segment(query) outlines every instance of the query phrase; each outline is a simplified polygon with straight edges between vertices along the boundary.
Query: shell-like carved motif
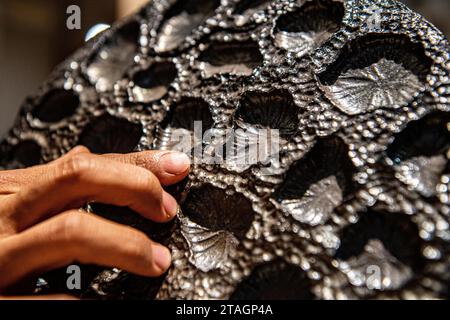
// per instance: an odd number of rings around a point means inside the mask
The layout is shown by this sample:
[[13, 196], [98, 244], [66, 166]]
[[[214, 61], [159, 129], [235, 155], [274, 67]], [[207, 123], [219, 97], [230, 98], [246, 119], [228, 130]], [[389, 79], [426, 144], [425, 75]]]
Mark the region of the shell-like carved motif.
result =
[[[422, 273], [424, 266], [424, 258], [421, 251], [423, 240], [419, 237], [417, 224], [409, 220], [407, 215], [399, 213], [391, 213], [370, 210], [370, 211], [360, 213], [359, 221], [355, 224], [342, 229], [341, 242], [335, 256], [340, 262], [341, 267], [355, 286], [368, 286], [372, 289], [381, 289], [397, 290], [402, 288], [412, 279], [409, 275]], [[370, 266], [374, 267], [368, 270]]]
[[335, 176], [330, 176], [312, 185], [300, 199], [286, 199], [281, 202], [281, 207], [284, 212], [290, 215], [295, 219], [302, 223], [308, 224], [312, 226], [316, 226], [326, 222], [336, 207], [342, 203], [343, 199], [343, 195]]
[[[282, 203], [283, 201], [296, 199], [301, 200], [306, 194], [318, 193], [320, 188], [330, 187], [334, 195], [332, 203], [336, 203], [350, 193], [355, 188], [352, 177], [355, 171], [354, 165], [348, 155], [348, 147], [343, 140], [337, 137], [329, 137], [319, 140], [316, 144], [306, 155], [291, 166], [287, 173], [284, 181], [275, 191], [272, 196], [278, 203]], [[304, 205], [307, 203], [299, 202]], [[338, 189], [342, 191], [338, 193]], [[338, 186], [333, 183], [336, 182]]]
[[346, 275], [351, 283], [357, 287], [365, 287], [371, 290], [397, 290], [401, 288], [412, 278], [413, 274], [412, 269], [398, 260], [387, 251], [382, 242], [378, 240], [370, 240], [365, 247], [363, 253], [356, 257], [352, 257], [349, 261], [340, 263], [340, 268]]
[[169, 87], [176, 77], [178, 72], [174, 63], [167, 61], [159, 62], [153, 64], [147, 69], [137, 71], [132, 78], [133, 82], [136, 86], [132, 88], [130, 94], [133, 99], [133, 102], [152, 102], [162, 98], [167, 94]]
[[382, 108], [397, 108], [406, 106], [410, 103], [426, 88], [427, 76], [429, 75], [432, 63], [425, 53], [422, 45], [413, 42], [405, 35], [387, 35], [371, 33], [354, 40], [346, 45], [339, 56], [319, 77], [322, 89], [330, 101], [343, 112], [349, 115], [353, 115], [370, 112]]
[[192, 32], [195, 29], [201, 25], [209, 16], [213, 14], [215, 9], [220, 5], [220, 0], [207, 1], [201, 0], [178, 0], [168, 11], [165, 16], [165, 20], [160, 28], [155, 51], [159, 53], [169, 52], [178, 48]]
[[279, 130], [281, 137], [288, 138], [298, 130], [299, 121], [298, 114], [300, 110], [296, 105], [291, 94], [284, 90], [273, 90], [269, 92], [249, 92], [243, 95], [239, 103], [239, 105], [234, 117], [235, 122], [239, 127], [239, 123], [245, 123], [253, 125], [259, 128], [266, 128]]
[[200, 148], [203, 141], [203, 136], [205, 132], [213, 127], [214, 121], [211, 113], [209, 104], [202, 99], [198, 98], [191, 98], [183, 97], [180, 101], [173, 105], [164, 123], [158, 131], [155, 143], [157, 148], [165, 150], [171, 150], [189, 153], [195, 148]]
[[163, 52], [170, 51], [175, 49], [185, 40], [187, 36], [191, 34], [192, 30], [201, 24], [204, 20], [204, 16], [200, 14], [190, 15], [184, 12], [179, 15], [172, 18], [166, 22], [162, 28], [157, 44], [154, 50], [158, 52]]
[[184, 215], [192, 221], [211, 231], [226, 231], [233, 234], [238, 239], [244, 239], [252, 224], [255, 214], [252, 207], [252, 203], [245, 197], [241, 194], [237, 192], [233, 193], [213, 186], [207, 185], [197, 188], [191, 189], [184, 202], [182, 202], [181, 207]]
[[284, 144], [285, 140], [280, 137], [278, 130], [269, 129], [262, 131], [257, 127], [245, 123], [239, 122], [238, 127], [232, 134], [226, 142], [225, 155], [225, 166], [228, 170], [241, 173], [247, 170], [251, 167], [257, 164], [268, 165], [275, 165], [279, 162], [280, 144]]
[[207, 102], [200, 98], [183, 98], [172, 108], [170, 118], [170, 127], [174, 128], [183, 129], [193, 132], [196, 130], [195, 126], [201, 124], [201, 129], [200, 131], [203, 133], [212, 127], [214, 122], [209, 106]]
[[139, 37], [140, 25], [137, 21], [132, 21], [120, 28], [116, 38], [107, 40], [105, 44], [91, 57], [86, 70], [86, 74], [90, 82], [95, 85], [96, 89], [101, 92], [109, 91], [113, 89], [114, 84], [124, 76], [128, 68], [132, 65], [134, 56], [137, 54], [137, 42]]
[[[26, 99], [14, 127], [0, 144], [0, 168], [7, 169], [45, 163], [65, 154], [78, 144], [85, 145], [96, 154], [168, 149], [193, 153], [192, 169], [183, 181], [163, 188], [181, 204], [178, 216], [169, 224], [154, 224], [131, 210], [91, 202], [84, 208], [91, 213], [135, 229], [172, 251], [174, 265], [159, 278], [147, 278], [116, 269], [105, 271], [103, 266], [81, 266], [81, 290], [68, 290], [66, 268], [35, 276], [42, 279], [34, 291], [37, 295], [74, 294], [87, 299], [326, 299], [449, 299], [450, 235], [449, 213], [450, 197], [450, 65], [449, 42], [437, 28], [396, 0], [152, 0], [135, 14], [94, 39], [60, 65], [33, 95]], [[202, 131], [192, 125], [201, 120]]]
[[352, 115], [373, 111], [382, 108], [389, 108], [405, 106], [419, 93], [423, 86], [417, 75], [406, 69], [401, 65], [393, 61], [385, 59], [381, 59], [380, 61], [362, 69], [352, 69], [341, 75], [333, 85], [322, 87], [326, 95], [341, 111], [347, 114]]
[[232, 136], [227, 140], [226, 157], [226, 167], [230, 170], [238, 172], [242, 172], [248, 169], [257, 163], [267, 165], [279, 161], [280, 145], [286, 144], [286, 141], [297, 132], [299, 123], [298, 113], [299, 109], [295, 104], [293, 99], [289, 92], [282, 90], [273, 90], [269, 92], [249, 92], [242, 96], [237, 110], [234, 116], [234, 130]]
[[205, 77], [209, 78], [217, 74], [231, 74], [239, 76], [249, 76], [254, 72], [252, 71], [263, 63], [263, 57], [256, 41], [249, 40], [247, 41], [219, 42], [212, 43], [206, 50], [202, 52], [199, 58], [201, 62], [200, 67]]
[[426, 197], [431, 197], [436, 195], [438, 191], [437, 187], [447, 165], [447, 159], [450, 146], [450, 134], [449, 130], [450, 114], [446, 112], [433, 112], [419, 120], [410, 122], [405, 129], [396, 135], [394, 140], [388, 148], [386, 152], [387, 156], [387, 162], [394, 167], [396, 177], [411, 189]]
[[124, 41], [118, 40], [118, 45], [105, 47], [99, 54], [97, 59], [89, 66], [86, 73], [91, 83], [95, 84], [97, 90], [101, 92], [112, 90], [115, 83], [122, 78], [126, 71], [133, 61], [133, 58], [136, 53], [136, 46]]
[[316, 0], [305, 3], [299, 10], [281, 15], [277, 21], [274, 36], [275, 44], [279, 47], [297, 53], [298, 56], [303, 56], [319, 46], [329, 39], [332, 34], [338, 30], [344, 15], [344, 6], [340, 2], [325, 0]]
[[289, 51], [295, 51], [298, 56], [303, 56], [315, 48], [318, 42], [323, 43], [330, 37], [330, 33], [327, 31], [311, 32], [313, 31], [305, 32], [292, 33], [284, 31], [279, 31], [275, 37], [275, 41], [276, 45]]
[[200, 226], [186, 218], [181, 218], [182, 223], [181, 231], [189, 246], [189, 258], [190, 262], [203, 272], [208, 272], [212, 270], [220, 268], [227, 260], [231, 252], [235, 249], [238, 244], [238, 240], [229, 232], [225, 231], [211, 231], [206, 228]]

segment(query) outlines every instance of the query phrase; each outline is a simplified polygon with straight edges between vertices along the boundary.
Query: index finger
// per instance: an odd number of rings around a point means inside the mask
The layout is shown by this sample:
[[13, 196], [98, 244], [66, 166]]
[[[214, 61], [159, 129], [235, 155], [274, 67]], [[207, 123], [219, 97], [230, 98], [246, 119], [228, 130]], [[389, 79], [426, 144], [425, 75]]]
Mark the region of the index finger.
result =
[[189, 158], [185, 153], [166, 151], [143, 151], [141, 152], [126, 154], [106, 154], [102, 156], [112, 160], [141, 167], [150, 171], [160, 180], [161, 184], [166, 186], [174, 184], [184, 179], [189, 173], [191, 163]]

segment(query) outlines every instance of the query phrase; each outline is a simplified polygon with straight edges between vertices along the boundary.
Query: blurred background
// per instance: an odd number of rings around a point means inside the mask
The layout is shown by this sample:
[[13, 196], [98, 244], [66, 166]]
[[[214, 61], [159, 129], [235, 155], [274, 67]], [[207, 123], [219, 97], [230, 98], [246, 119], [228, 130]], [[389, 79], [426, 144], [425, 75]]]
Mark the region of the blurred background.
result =
[[[128, 15], [148, 1], [145, 0], [0, 0], [0, 135], [4, 134], [11, 126], [22, 101], [31, 92], [37, 88], [55, 66], [75, 50], [83, 45], [86, 34], [92, 27], [100, 23], [111, 24], [118, 19]], [[450, 0], [402, 0], [431, 21], [447, 35], [450, 35]], [[67, 7], [74, 4], [81, 8], [82, 16], [82, 30], [69, 31], [66, 27], [66, 11]]]

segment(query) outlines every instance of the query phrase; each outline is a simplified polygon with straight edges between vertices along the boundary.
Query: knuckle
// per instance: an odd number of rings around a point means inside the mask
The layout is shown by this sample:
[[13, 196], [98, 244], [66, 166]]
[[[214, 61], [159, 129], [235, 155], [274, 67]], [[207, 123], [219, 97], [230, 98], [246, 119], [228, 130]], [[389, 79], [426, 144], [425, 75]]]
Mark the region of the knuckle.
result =
[[143, 157], [141, 153], [135, 153], [130, 155], [129, 154], [130, 163], [137, 166], [145, 168], [147, 167], [147, 159]]
[[70, 212], [64, 215], [57, 226], [57, 230], [56, 233], [60, 236], [63, 241], [70, 242], [75, 242], [75, 241], [83, 238], [83, 234], [85, 233], [85, 229], [87, 224], [86, 220], [86, 216], [78, 212], [74, 211], [75, 212]]
[[156, 157], [154, 153], [150, 151], [145, 151], [143, 152], [134, 154], [133, 157], [133, 161], [135, 165], [146, 169], [151, 171], [155, 171], [159, 166], [158, 165], [159, 160], [158, 157]]
[[80, 154], [82, 153], [86, 153], [89, 154], [90, 152], [90, 151], [87, 147], [80, 145], [77, 146], [71, 150], [72, 152]]
[[77, 146], [71, 150], [70, 149], [69, 155], [82, 154], [90, 154], [91, 152], [87, 147], [83, 146], [79, 145], [81, 146]]
[[93, 169], [95, 165], [95, 161], [91, 156], [87, 154], [82, 153], [80, 154], [75, 154], [68, 157], [60, 164], [59, 169], [58, 177], [63, 180], [69, 180], [71, 181], [80, 179], [84, 175], [89, 172]]

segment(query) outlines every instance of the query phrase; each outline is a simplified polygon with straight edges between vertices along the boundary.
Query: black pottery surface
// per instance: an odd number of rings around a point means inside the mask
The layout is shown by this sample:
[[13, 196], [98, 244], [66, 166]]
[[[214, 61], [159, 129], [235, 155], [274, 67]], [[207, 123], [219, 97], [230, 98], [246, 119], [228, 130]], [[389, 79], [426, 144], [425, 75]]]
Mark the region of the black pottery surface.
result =
[[[196, 163], [186, 181], [169, 189], [181, 203], [180, 218], [166, 226], [147, 221], [127, 209], [98, 204], [89, 207], [92, 212], [135, 227], [172, 249], [174, 263], [169, 272], [157, 280], [139, 277], [117, 269], [84, 266], [81, 297], [99, 299], [395, 299], [445, 298], [449, 296], [450, 238], [450, 159], [450, 49], [448, 41], [434, 26], [399, 2], [359, 0], [155, 0], [138, 13], [95, 38], [56, 69], [39, 90], [25, 101], [15, 125], [0, 146], [0, 166], [5, 169], [21, 168], [55, 160], [80, 143], [96, 153], [122, 153], [152, 149], [178, 149], [171, 139], [173, 132], [193, 135], [194, 121], [202, 121], [204, 131], [212, 128], [219, 137], [231, 129], [267, 128], [280, 130], [280, 162], [273, 166], [262, 163], [242, 165], [238, 155], [216, 165]], [[65, 292], [65, 272], [58, 270], [41, 276], [37, 293]], [[200, 138], [200, 148], [212, 147]]]

